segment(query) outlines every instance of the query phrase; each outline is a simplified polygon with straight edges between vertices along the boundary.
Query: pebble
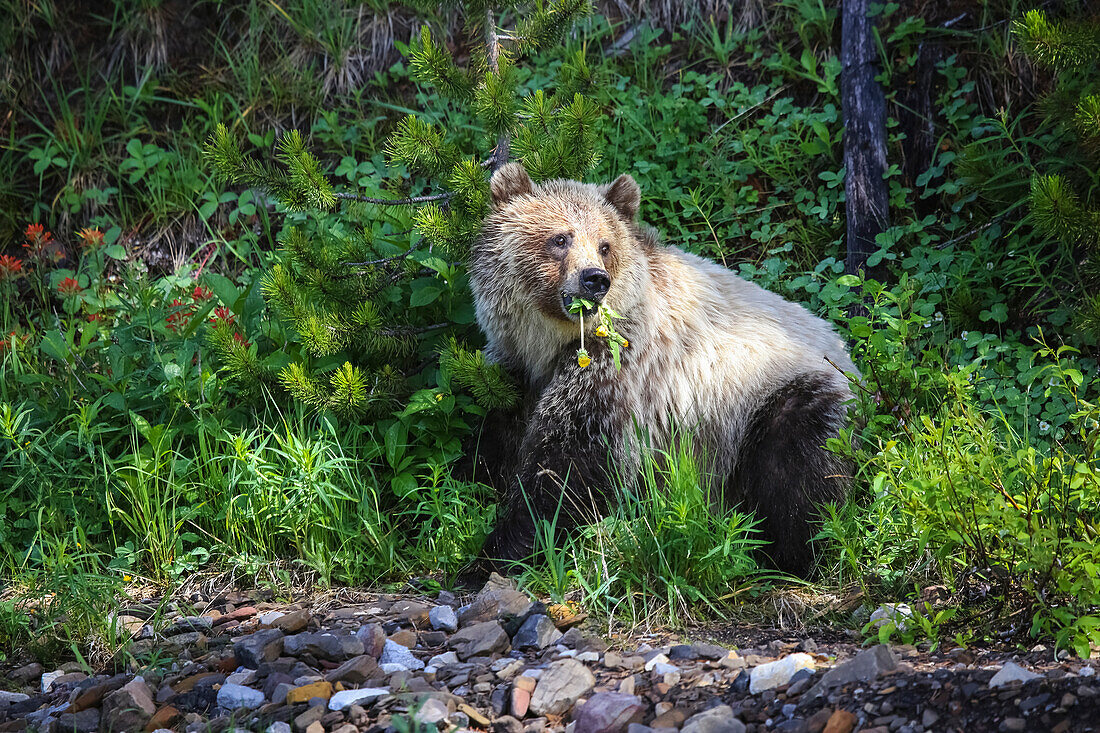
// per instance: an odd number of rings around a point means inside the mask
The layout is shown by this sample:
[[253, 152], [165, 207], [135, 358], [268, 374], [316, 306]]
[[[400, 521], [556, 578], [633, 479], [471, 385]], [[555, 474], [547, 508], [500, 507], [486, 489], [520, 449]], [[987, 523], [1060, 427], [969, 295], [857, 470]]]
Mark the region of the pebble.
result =
[[340, 691], [332, 695], [328, 702], [328, 710], [341, 711], [353, 705], [360, 705], [374, 701], [390, 692], [388, 688], [364, 688]]
[[397, 643], [391, 640], [387, 639], [384, 646], [379, 662], [380, 667], [384, 670], [390, 666], [397, 665], [406, 670], [420, 670], [425, 667], [425, 663], [414, 656], [408, 648]]
[[448, 605], [441, 605], [430, 608], [429, 615], [429, 622], [433, 629], [452, 633], [458, 630], [458, 617], [454, 609]]
[[217, 705], [228, 710], [251, 709], [258, 707], [266, 701], [262, 691], [232, 683], [224, 683], [217, 693]]

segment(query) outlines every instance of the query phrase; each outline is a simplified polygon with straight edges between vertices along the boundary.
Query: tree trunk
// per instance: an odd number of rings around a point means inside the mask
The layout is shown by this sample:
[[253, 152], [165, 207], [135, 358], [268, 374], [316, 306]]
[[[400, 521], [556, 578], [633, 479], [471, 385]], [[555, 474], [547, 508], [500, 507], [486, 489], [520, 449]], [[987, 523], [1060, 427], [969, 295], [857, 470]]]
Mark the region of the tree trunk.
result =
[[877, 51], [871, 19], [867, 16], [869, 0], [844, 0], [842, 9], [841, 88], [843, 121], [845, 126], [844, 147], [847, 236], [846, 272], [852, 275], [865, 268], [869, 255], [876, 250], [875, 237], [888, 226], [888, 188], [884, 176], [886, 169], [885, 123], [885, 104], [883, 91], [875, 80]]

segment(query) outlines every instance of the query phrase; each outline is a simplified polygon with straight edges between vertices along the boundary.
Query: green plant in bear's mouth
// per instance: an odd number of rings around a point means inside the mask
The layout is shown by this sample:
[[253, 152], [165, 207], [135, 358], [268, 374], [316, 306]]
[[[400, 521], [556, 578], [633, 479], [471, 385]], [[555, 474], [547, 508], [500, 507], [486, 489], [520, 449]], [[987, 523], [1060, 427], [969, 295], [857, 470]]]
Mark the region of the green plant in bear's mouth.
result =
[[629, 347], [629, 341], [618, 333], [614, 328], [612, 319], [621, 318], [617, 313], [602, 303], [597, 305], [590, 301], [580, 298], [574, 298], [569, 306], [569, 311], [577, 314], [580, 319], [580, 331], [581, 345], [577, 352], [578, 365], [583, 369], [591, 363], [591, 358], [584, 346], [584, 312], [596, 310], [596, 316], [599, 320], [599, 324], [595, 330], [595, 336], [607, 339], [616, 369], [621, 369], [620, 349]]

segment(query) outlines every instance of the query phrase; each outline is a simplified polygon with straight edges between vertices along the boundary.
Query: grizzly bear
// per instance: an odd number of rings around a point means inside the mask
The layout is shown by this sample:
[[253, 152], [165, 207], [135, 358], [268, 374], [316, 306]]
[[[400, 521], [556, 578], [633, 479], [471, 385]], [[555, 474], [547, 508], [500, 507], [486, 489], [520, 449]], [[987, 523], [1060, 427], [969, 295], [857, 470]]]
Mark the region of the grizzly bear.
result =
[[[857, 373], [843, 343], [829, 324], [798, 305], [745, 280], [716, 263], [659, 242], [653, 233], [634, 222], [640, 205], [640, 186], [627, 174], [604, 186], [559, 179], [534, 184], [521, 164], [509, 162], [491, 176], [491, 210], [471, 253], [470, 274], [478, 321], [487, 339], [486, 356], [515, 375], [528, 395], [523, 409], [492, 436], [483, 433], [479, 445], [500, 495], [497, 523], [482, 553], [495, 562], [521, 560], [532, 553], [537, 519], [554, 520], [560, 530], [593, 519], [609, 509], [623, 474], [637, 469], [639, 434], [651, 449], [663, 450], [687, 429], [708, 477], [727, 502], [755, 512], [767, 554], [777, 569], [802, 574], [812, 566], [813, 523], [822, 503], [842, 500], [849, 482], [850, 466], [823, 446], [844, 426], [851, 390], [844, 372]], [[616, 367], [607, 341], [591, 334], [597, 318], [584, 318], [589, 365], [577, 357], [581, 317], [569, 307], [576, 298], [607, 306], [621, 316], [613, 326], [628, 342]]]

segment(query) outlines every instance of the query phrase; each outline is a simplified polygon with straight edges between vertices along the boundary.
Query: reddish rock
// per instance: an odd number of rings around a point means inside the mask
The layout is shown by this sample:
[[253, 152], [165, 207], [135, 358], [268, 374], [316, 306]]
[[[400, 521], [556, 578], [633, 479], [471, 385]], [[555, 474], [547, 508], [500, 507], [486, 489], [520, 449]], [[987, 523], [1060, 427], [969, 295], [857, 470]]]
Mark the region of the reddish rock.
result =
[[641, 699], [636, 696], [617, 693], [606, 692], [595, 694], [574, 711], [575, 733], [621, 733], [627, 729], [631, 723], [640, 723], [644, 716], [646, 706]]
[[158, 710], [149, 720], [146, 724], [145, 729], [147, 733], [160, 729], [171, 729], [180, 716], [180, 711], [172, 705], [166, 705]]
[[257, 610], [254, 606], [245, 606], [224, 614], [213, 621], [213, 626], [221, 626], [232, 621], [240, 621], [256, 616]]
[[844, 710], [836, 710], [830, 717], [824, 729], [824, 733], [850, 733], [853, 729], [857, 721], [857, 717], [851, 712]]
[[200, 680], [210, 677], [215, 677], [220, 676], [218, 672], [205, 672], [192, 675], [181, 680], [172, 686], [173, 691], [179, 694], [190, 692]]

